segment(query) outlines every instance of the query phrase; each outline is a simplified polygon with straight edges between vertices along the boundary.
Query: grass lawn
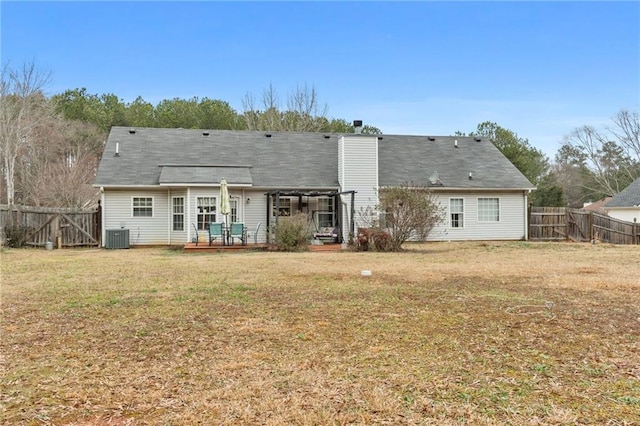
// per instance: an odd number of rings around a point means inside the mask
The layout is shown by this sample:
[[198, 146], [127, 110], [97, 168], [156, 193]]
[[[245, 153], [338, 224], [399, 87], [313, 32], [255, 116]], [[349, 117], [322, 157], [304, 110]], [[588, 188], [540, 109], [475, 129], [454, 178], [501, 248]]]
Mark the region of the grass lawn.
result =
[[[410, 244], [405, 253], [234, 253], [190, 254], [164, 249], [98, 250], [0, 250], [1, 284], [0, 423], [8, 425], [283, 424], [314, 425], [336, 424], [623, 425], [640, 424], [640, 246], [511, 242], [473, 243]], [[361, 276], [361, 270], [372, 270], [372, 276]]]

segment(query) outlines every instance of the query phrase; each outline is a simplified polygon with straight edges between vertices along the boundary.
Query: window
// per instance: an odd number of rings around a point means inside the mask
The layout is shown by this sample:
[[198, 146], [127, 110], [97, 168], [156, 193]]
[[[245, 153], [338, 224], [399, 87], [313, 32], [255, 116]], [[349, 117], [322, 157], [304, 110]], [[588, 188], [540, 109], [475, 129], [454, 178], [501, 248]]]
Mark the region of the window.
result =
[[450, 228], [464, 228], [464, 200], [460, 198], [461, 199], [450, 199], [449, 212], [450, 210]]
[[499, 198], [478, 198], [478, 222], [498, 222], [500, 218], [499, 217]]
[[132, 207], [133, 217], [153, 217], [153, 197], [133, 197], [132, 202]]
[[184, 231], [184, 197], [173, 197], [172, 201], [173, 203], [172, 207], [173, 215], [173, 231]]
[[198, 230], [208, 230], [210, 222], [216, 222], [216, 197], [197, 197], [197, 226]]
[[318, 198], [318, 211], [317, 213], [318, 227], [332, 227], [334, 224], [334, 198], [326, 198]]
[[229, 218], [232, 223], [237, 223], [238, 221], [238, 200], [236, 199], [231, 199], [230, 202], [231, 213]]
[[[291, 216], [291, 199], [289, 198], [280, 198], [279, 203], [278, 217], [279, 216]], [[276, 204], [276, 200], [275, 198], [273, 202], [274, 211], [275, 213]]]

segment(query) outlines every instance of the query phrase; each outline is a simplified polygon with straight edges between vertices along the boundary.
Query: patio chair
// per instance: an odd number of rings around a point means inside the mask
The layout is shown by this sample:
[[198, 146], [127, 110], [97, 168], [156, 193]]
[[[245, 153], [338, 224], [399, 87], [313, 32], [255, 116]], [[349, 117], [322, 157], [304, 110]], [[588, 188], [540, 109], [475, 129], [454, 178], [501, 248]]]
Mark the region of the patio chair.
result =
[[209, 225], [209, 245], [213, 245], [211, 243], [215, 240], [219, 238], [220, 240], [220, 244], [224, 246], [224, 230], [223, 223], [213, 222], [212, 221]]
[[235, 238], [241, 239], [242, 245], [246, 245], [247, 241], [246, 236], [246, 228], [244, 223], [232, 223], [230, 229], [229, 236], [231, 240], [232, 246]]

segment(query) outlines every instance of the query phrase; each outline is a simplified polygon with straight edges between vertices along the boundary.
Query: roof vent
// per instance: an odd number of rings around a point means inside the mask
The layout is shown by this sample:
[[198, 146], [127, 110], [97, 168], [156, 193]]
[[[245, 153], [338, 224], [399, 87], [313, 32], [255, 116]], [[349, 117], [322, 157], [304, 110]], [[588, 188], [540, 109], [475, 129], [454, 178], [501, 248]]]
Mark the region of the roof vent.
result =
[[208, 132], [203, 132], [202, 135], [204, 136], [208, 136], [211, 134]]
[[454, 140], [454, 147], [457, 148], [458, 148], [458, 140], [456, 140], [458, 139]]
[[119, 143], [116, 143], [115, 152], [114, 156], [117, 157], [119, 157], [120, 156], [119, 151]]
[[272, 137], [272, 134], [268, 133], [267, 134], [266, 132], [265, 137], [270, 138]]
[[136, 134], [136, 129], [130, 129], [129, 132], [129, 134]]
[[481, 142], [482, 138], [480, 137], [475, 137], [475, 141], [477, 142]]
[[435, 141], [436, 138], [434, 136], [430, 136], [427, 138], [431, 141]]
[[473, 179], [473, 175], [472, 172], [469, 172], [468, 179], [471, 180]]
[[330, 135], [323, 135], [324, 139], [329, 139], [330, 137]]

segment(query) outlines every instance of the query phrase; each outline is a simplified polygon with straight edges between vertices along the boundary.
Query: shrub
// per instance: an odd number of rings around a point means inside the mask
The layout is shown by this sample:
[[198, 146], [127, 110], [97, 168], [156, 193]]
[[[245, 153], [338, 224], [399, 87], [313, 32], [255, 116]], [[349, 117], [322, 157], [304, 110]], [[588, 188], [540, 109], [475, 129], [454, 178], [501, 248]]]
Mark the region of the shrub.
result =
[[391, 251], [391, 241], [389, 233], [379, 228], [372, 227], [374, 228], [361, 228], [358, 230], [357, 241], [357, 251]]
[[26, 242], [28, 236], [31, 231], [31, 228], [24, 226], [7, 226], [4, 228], [5, 236], [5, 240], [6, 246], [10, 247], [17, 248], [24, 246]]
[[312, 234], [309, 228], [309, 223], [307, 214], [301, 213], [290, 217], [279, 217], [277, 225], [271, 226], [271, 232], [274, 237], [274, 245], [276, 250], [283, 251], [302, 251], [307, 250]]
[[360, 211], [360, 220], [368, 226], [364, 232], [359, 231], [358, 240], [358, 250], [400, 251], [403, 243], [410, 239], [425, 240], [433, 228], [444, 219], [444, 211], [428, 187], [408, 183], [395, 187], [385, 188], [379, 191], [379, 204], [374, 207], [369, 207]]

